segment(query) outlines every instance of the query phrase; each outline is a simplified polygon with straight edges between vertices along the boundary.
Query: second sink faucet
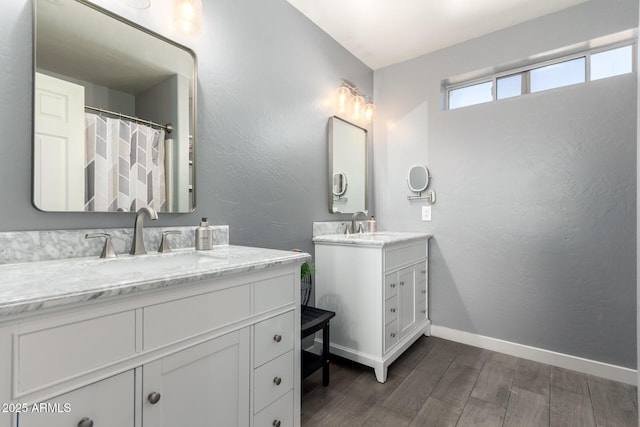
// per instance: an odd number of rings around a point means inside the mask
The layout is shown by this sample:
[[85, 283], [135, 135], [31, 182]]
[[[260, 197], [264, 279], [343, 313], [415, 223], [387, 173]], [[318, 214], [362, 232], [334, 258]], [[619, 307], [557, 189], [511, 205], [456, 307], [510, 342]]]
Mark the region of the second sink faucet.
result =
[[[351, 225], [351, 229], [352, 233], [355, 233], [359, 231], [356, 229], [356, 219], [359, 214], [361, 214], [365, 216], [365, 219], [368, 214], [368, 211], [364, 210], [366, 211], [356, 211], [352, 216]], [[362, 228], [360, 228], [359, 232], [362, 232]]]
[[151, 220], [158, 220], [158, 215], [155, 209], [151, 207], [141, 207], [137, 212], [135, 219], [133, 239], [132, 245], [129, 253], [132, 255], [147, 254], [144, 242], [143, 229], [144, 217], [146, 213], [149, 216]]

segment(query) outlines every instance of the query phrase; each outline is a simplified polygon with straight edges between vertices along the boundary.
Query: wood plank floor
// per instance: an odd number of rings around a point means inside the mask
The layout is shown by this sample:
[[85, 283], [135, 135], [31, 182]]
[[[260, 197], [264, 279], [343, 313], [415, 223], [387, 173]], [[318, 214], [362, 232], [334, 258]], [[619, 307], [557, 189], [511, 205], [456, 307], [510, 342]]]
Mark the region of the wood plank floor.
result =
[[390, 367], [386, 384], [377, 383], [372, 369], [340, 358], [332, 358], [330, 386], [322, 387], [320, 370], [303, 381], [302, 398], [302, 425], [306, 427], [370, 426], [479, 427], [509, 426], [590, 427], [638, 427], [637, 388], [628, 385], [432, 337], [422, 337]]

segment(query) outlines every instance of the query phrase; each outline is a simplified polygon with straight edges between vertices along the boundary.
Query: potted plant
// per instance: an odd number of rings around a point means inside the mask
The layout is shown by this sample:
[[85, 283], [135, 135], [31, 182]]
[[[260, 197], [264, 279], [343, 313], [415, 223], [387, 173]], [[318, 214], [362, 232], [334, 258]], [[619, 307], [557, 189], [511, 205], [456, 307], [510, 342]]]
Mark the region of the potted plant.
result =
[[312, 287], [312, 274], [316, 271], [312, 261], [305, 261], [301, 266], [301, 273], [300, 277], [301, 279], [301, 303], [303, 307], [307, 306], [310, 298]]

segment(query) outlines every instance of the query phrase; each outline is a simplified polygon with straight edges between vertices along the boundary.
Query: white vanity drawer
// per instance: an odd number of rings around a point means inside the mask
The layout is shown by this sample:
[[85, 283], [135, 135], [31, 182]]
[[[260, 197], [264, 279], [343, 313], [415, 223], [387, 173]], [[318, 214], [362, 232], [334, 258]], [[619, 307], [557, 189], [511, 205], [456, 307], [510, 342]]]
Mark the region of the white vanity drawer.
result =
[[415, 312], [416, 320], [418, 322], [425, 320], [427, 316], [427, 309], [426, 302], [424, 299], [420, 301], [416, 304]]
[[286, 393], [294, 388], [294, 356], [292, 350], [255, 370], [254, 385], [254, 413], [257, 413]]
[[197, 335], [246, 318], [251, 315], [250, 291], [250, 285], [247, 284], [159, 304], [148, 306], [143, 309], [143, 346], [144, 350], [155, 348]]
[[385, 286], [384, 299], [388, 299], [396, 295], [398, 290], [398, 281], [397, 274], [393, 273], [385, 275]]
[[397, 296], [395, 296], [390, 298], [385, 301], [385, 315], [384, 317], [385, 321], [385, 325], [389, 323], [397, 318], [398, 305]]
[[295, 328], [294, 321], [294, 310], [263, 321], [255, 325], [254, 344], [254, 351], [255, 367], [258, 367], [284, 353], [293, 349], [294, 343], [294, 332]]
[[135, 353], [135, 311], [126, 311], [115, 314], [82, 320], [53, 327], [43, 327], [41, 322], [35, 324], [33, 330], [20, 331], [14, 335], [15, 353], [14, 370], [18, 395], [50, 384], [66, 380], [78, 375], [87, 373], [94, 369], [111, 364]]
[[416, 281], [419, 282], [426, 282], [427, 276], [427, 262], [420, 262], [422, 263], [416, 264], [416, 271], [417, 269], [416, 276]]
[[388, 271], [400, 266], [407, 265], [419, 260], [424, 259], [427, 255], [427, 246], [424, 241], [419, 241], [421, 242], [412, 245], [395, 248], [386, 249], [385, 252], [385, 262], [384, 260], [385, 271]]
[[423, 281], [416, 284], [415, 291], [415, 298], [414, 296], [415, 301], [418, 301], [425, 300], [427, 291], [426, 286], [426, 282]]
[[18, 415], [18, 426], [23, 427], [52, 427], [75, 426], [79, 425], [79, 421], [86, 417], [97, 426], [103, 426], [134, 427], [134, 391], [135, 391], [133, 370], [131, 370], [59, 396], [45, 402], [57, 410], [40, 412], [28, 411]]
[[272, 427], [277, 425], [281, 427], [294, 427], [293, 420], [293, 408], [294, 404], [293, 399], [293, 389], [286, 394], [264, 409], [255, 415], [253, 427]]
[[397, 320], [392, 321], [392, 322], [385, 326], [385, 337], [384, 341], [385, 351], [387, 350], [397, 343], [399, 338]]
[[255, 308], [254, 313], [259, 313], [290, 304], [295, 303], [295, 283], [294, 276], [290, 274], [289, 275], [281, 276], [270, 279], [259, 281], [254, 284], [254, 292]]

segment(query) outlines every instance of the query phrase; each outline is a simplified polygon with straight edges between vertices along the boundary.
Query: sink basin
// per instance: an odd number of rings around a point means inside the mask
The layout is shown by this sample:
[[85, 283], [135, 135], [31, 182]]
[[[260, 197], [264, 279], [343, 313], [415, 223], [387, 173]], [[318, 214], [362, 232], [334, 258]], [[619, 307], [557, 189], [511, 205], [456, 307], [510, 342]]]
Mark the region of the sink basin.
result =
[[191, 271], [204, 267], [210, 267], [212, 263], [222, 263], [225, 259], [219, 255], [217, 256], [211, 253], [202, 253], [190, 251], [191, 252], [163, 254], [154, 254], [131, 256], [122, 256], [116, 259], [102, 260], [87, 263], [85, 267], [87, 271], [94, 274], [123, 276], [152, 271], [157, 273], [181, 271], [187, 270]]

